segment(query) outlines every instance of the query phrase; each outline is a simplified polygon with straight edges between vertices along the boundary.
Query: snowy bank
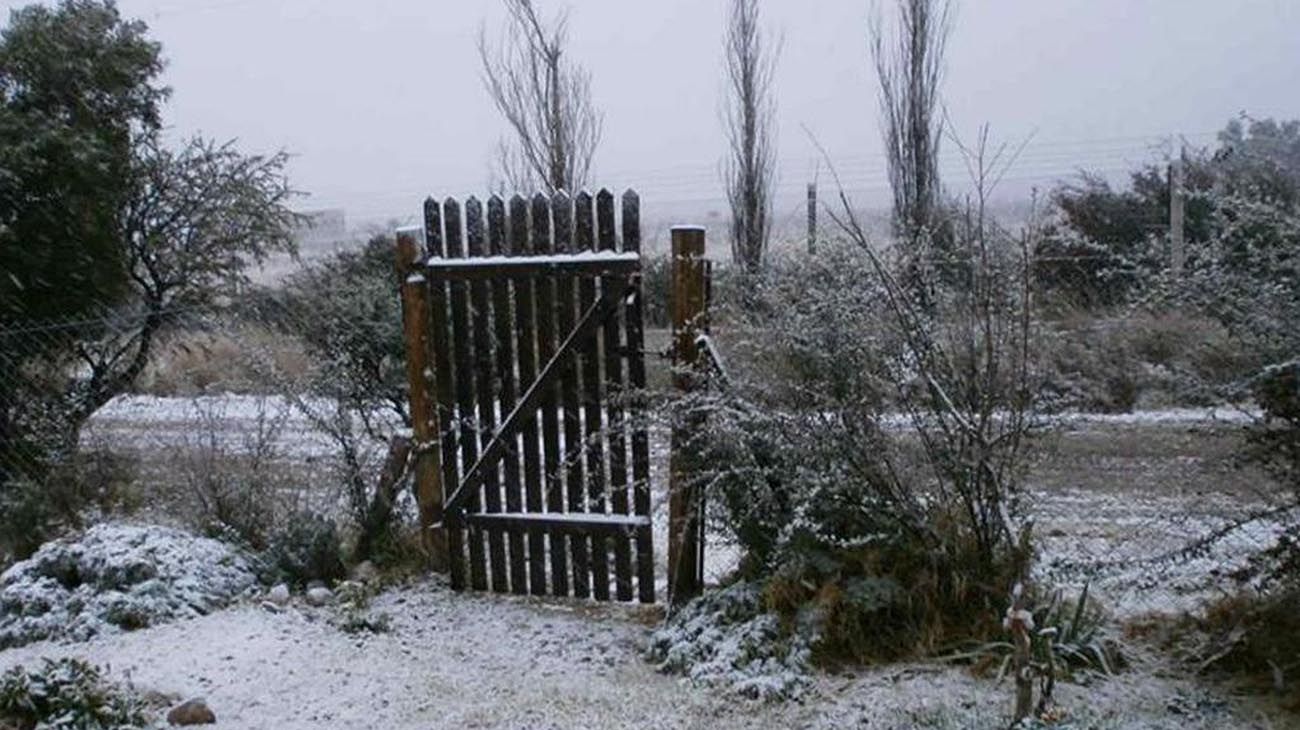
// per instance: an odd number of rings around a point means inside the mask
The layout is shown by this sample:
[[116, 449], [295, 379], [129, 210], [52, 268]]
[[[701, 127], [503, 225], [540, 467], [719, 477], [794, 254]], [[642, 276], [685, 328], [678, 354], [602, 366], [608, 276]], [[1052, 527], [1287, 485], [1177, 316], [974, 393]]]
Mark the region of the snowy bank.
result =
[[94, 526], [83, 534], [45, 544], [29, 559], [15, 564], [0, 577], [0, 648], [18, 646], [43, 639], [83, 641], [101, 634], [146, 627], [171, 620], [200, 616], [225, 606], [255, 585], [255, 573], [247, 557], [224, 543], [165, 527], [106, 524]]

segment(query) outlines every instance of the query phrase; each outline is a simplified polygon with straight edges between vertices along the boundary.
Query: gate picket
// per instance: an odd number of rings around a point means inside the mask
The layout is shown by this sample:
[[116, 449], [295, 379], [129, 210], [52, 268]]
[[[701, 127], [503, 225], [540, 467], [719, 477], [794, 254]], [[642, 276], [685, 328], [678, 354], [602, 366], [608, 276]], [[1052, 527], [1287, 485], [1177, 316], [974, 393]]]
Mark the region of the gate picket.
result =
[[[474, 361], [475, 337], [470, 325], [470, 282], [461, 281], [451, 283], [451, 318], [453, 334], [453, 355], [455, 372], [456, 413], [459, 424], [458, 441], [460, 456], [460, 467], [457, 471], [460, 476], [477, 460], [479, 435], [475, 405]], [[465, 537], [468, 543], [470, 586], [477, 590], [487, 589], [486, 566], [482, 529], [468, 524]], [[443, 204], [445, 258], [452, 259], [463, 258], [465, 253], [462, 241], [460, 206], [454, 199], [448, 198]], [[469, 496], [467, 511], [477, 512], [481, 505], [481, 489], [477, 489]]]
[[[583, 478], [581, 416], [578, 392], [578, 363], [569, 359], [560, 374], [560, 407], [562, 411], [564, 483], [565, 492], [564, 507], [568, 513], [582, 512]], [[557, 253], [574, 253], [572, 200], [561, 190], [552, 196], [551, 205], [554, 222], [554, 248]], [[573, 329], [575, 321], [575, 290], [572, 276], [560, 276], [555, 279], [555, 306], [558, 333], [567, 333]], [[587, 545], [582, 535], [575, 533], [567, 536], [573, 575], [572, 585], [575, 597], [587, 597], [589, 593]]]
[[[517, 343], [519, 387], [521, 391], [531, 385], [536, 376], [537, 369], [534, 320], [534, 302], [535, 290], [532, 278], [525, 277], [515, 281], [516, 299]], [[534, 513], [542, 511], [541, 478], [541, 458], [537, 419], [530, 414], [520, 431], [524, 454], [524, 511]], [[531, 528], [527, 533], [530, 593], [543, 596], [546, 592], [545, 542], [543, 533]], [[514, 255], [526, 255], [531, 253], [528, 244], [528, 202], [521, 196], [516, 195], [511, 200], [510, 208], [511, 222], [511, 250]]]
[[[556, 410], [557, 401], [555, 384], [547, 384], [540, 407], [543, 447], [543, 470], [542, 487], [546, 512], [563, 512], [564, 498], [560, 467], [559, 425]], [[555, 289], [553, 276], [538, 276], [536, 280], [537, 356], [539, 366], [549, 361], [554, 354], [557, 342], [555, 328]], [[538, 255], [550, 255], [554, 253], [550, 221], [550, 203], [547, 197], [539, 193], [532, 199], [532, 251]], [[548, 531], [551, 593], [561, 596], [568, 595], [568, 577], [566, 547], [563, 534], [557, 531]]]
[[[622, 325], [620, 311], [606, 321], [603, 332], [605, 391], [609, 456], [609, 500], [611, 511], [616, 514], [628, 515], [627, 479], [627, 452], [622, 409], [619, 399], [623, 397], [623, 352], [620, 341]], [[617, 249], [613, 195], [607, 190], [601, 190], [597, 197], [597, 219], [599, 250], [612, 251]], [[632, 582], [629, 544], [626, 536], [613, 537], [613, 542], [616, 594], [619, 600], [632, 600]], [[601, 281], [601, 288], [621, 283], [604, 276]]]
[[[601, 409], [601, 362], [598, 338], [591, 338], [582, 354], [582, 378], [584, 415], [584, 434], [587, 451], [586, 468], [586, 498], [583, 503], [583, 512], [604, 512], [605, 463], [603, 421]], [[600, 535], [592, 534], [589, 541], [592, 588], [596, 599], [608, 600], [608, 572], [604, 539]], [[584, 191], [578, 197], [576, 207], [579, 223], [577, 227], [579, 251], [596, 251], [593, 198]], [[580, 307], [585, 309], [596, 299], [596, 280], [585, 276], [579, 282]]]
[[[633, 513], [647, 518], [647, 524], [637, 528], [635, 534], [638, 599], [646, 604], [654, 602], [654, 559], [651, 528], [648, 522], [651, 510], [651, 501], [649, 479], [649, 451], [648, 436], [645, 424], [631, 423]], [[644, 346], [642, 283], [637, 281], [633, 295], [625, 304], [625, 316], [628, 359], [628, 380], [638, 415], [644, 413], [646, 380]], [[640, 252], [639, 198], [633, 190], [627, 190], [622, 198], [623, 248], [625, 252]]]
[[[489, 297], [490, 281], [476, 280], [469, 283], [472, 325], [474, 340], [474, 358], [477, 428], [481, 447], [486, 447], [495, 432], [496, 384], [493, 375], [493, 344], [490, 327], [493, 320]], [[482, 205], [474, 196], [465, 200], [466, 252], [468, 257], [483, 257], [487, 255]], [[492, 589], [501, 593], [508, 590], [505, 568], [505, 549], [501, 530], [486, 530], [488, 545], [488, 564]], [[499, 465], [494, 465], [485, 477], [482, 502], [484, 511], [490, 513], [501, 513], [501, 491]]]
[[[493, 282], [492, 287], [497, 362], [495, 374], [498, 379], [500, 411], [504, 416], [514, 408], [517, 394], [515, 348], [515, 322], [511, 304], [511, 286], [509, 280], [499, 279]], [[519, 456], [517, 447], [507, 449], [502, 461], [505, 510], [510, 513], [522, 512]], [[508, 529], [509, 576], [510, 590], [518, 595], [528, 592], [523, 533], [517, 529]], [[490, 255], [506, 255], [510, 250], [507, 237], [505, 205], [499, 196], [493, 195], [488, 201], [488, 242]]]
[[[453, 376], [449, 309], [448, 284], [440, 280], [428, 280], [432, 323], [432, 345], [436, 375], [436, 408], [439, 424], [439, 446], [441, 450], [444, 490], [459, 481]], [[450, 582], [454, 589], [461, 590], [465, 585], [463, 526], [456, 510], [449, 510], [443, 515], [447, 535]], [[425, 204], [426, 252], [432, 257], [442, 257], [444, 252], [440, 203], [430, 197]]]

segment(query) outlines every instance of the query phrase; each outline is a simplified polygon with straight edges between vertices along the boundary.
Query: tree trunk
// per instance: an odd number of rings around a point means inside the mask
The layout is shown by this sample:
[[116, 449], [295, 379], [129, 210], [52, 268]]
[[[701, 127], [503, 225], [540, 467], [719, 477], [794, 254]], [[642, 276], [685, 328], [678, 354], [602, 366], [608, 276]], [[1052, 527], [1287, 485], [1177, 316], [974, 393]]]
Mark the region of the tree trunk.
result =
[[411, 454], [411, 440], [404, 436], [392, 436], [383, 469], [380, 474], [374, 495], [370, 503], [358, 541], [357, 555], [360, 560], [370, 558], [391, 526], [393, 508], [403, 479], [407, 472]]

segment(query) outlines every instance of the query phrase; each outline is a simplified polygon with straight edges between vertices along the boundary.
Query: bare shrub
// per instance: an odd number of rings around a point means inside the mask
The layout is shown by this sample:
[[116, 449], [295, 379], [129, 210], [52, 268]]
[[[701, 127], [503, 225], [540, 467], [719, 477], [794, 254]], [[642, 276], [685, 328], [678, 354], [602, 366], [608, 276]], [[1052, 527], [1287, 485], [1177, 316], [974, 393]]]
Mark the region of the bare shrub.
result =
[[286, 468], [280, 448], [280, 439], [289, 411], [282, 405], [276, 409], [266, 397], [259, 397], [251, 414], [233, 414], [226, 401], [207, 401], [197, 398], [192, 401], [193, 414], [184, 443], [177, 449], [176, 466], [187, 493], [191, 498], [189, 519], [196, 528], [211, 535], [231, 539], [255, 550], [265, 549], [273, 532], [298, 506], [303, 491]]
[[325, 489], [309, 490], [290, 466], [291, 456], [284, 451], [286, 423], [295, 407], [279, 397], [257, 396], [250, 412], [240, 412], [226, 400], [194, 399], [190, 436], [178, 455], [179, 472], [192, 502], [186, 506], [191, 523], [201, 531], [259, 552], [259, 575], [266, 582], [286, 582], [302, 587], [315, 580], [332, 581], [344, 577], [342, 538], [333, 516], [336, 495]]
[[[1025, 438], [1037, 411], [1027, 253], [1033, 230], [1014, 236], [987, 219], [981, 193], [956, 228], [966, 277], [956, 287], [933, 281], [927, 296], [899, 283], [898, 272], [907, 268], [907, 252], [880, 250], [868, 239], [847, 200], [838, 218], [844, 237], [814, 258], [775, 265], [768, 272], [733, 282], [739, 292], [723, 315], [733, 343], [726, 384], [683, 399], [677, 417], [707, 425], [699, 430], [692, 463], [713, 506], [711, 515], [744, 552], [742, 576], [762, 583], [765, 606], [795, 625], [813, 615], [820, 629], [816, 658], [876, 660], [936, 652], [965, 640], [994, 638], [1010, 587], [1024, 579], [1033, 553], [1021, 484]], [[1007, 162], [982, 140], [972, 155], [976, 171]], [[980, 177], [976, 188], [987, 194], [990, 179]]]
[[[1036, 350], [1029, 255], [1036, 232], [1034, 223], [1017, 235], [1002, 229], [986, 212], [987, 199], [1016, 157], [1006, 146], [990, 147], [986, 127], [973, 149], [953, 138], [965, 155], [975, 191], [958, 222], [954, 252], [962, 258], [963, 280], [940, 289], [938, 281], [923, 289], [938, 292], [934, 308], [926, 307], [928, 296], [902, 285], [894, 265], [873, 245], [842, 191], [842, 211], [832, 217], [867, 259], [881, 289], [886, 320], [900, 346], [891, 380], [898, 394], [897, 403], [916, 432], [933, 479], [934, 498], [959, 512], [959, 520], [969, 531], [981, 563], [991, 565], [999, 553], [1016, 552], [1019, 541], [1016, 513], [1020, 511], [1024, 440], [1037, 410], [1038, 376], [1032, 355]], [[1017, 561], [1028, 561], [1029, 555], [1017, 555]]]
[[260, 365], [300, 416], [333, 447], [331, 463], [338, 501], [357, 537], [351, 559], [381, 559], [408, 564], [413, 555], [404, 522], [412, 512], [411, 445], [405, 433], [410, 427], [401, 314], [393, 265], [396, 260], [395, 241], [388, 235], [375, 235], [360, 252], [341, 252], [320, 264], [308, 266], [290, 278], [276, 297], [267, 298], [262, 316], [285, 335], [297, 338], [313, 367], [299, 377], [279, 370], [271, 357], [263, 358]]

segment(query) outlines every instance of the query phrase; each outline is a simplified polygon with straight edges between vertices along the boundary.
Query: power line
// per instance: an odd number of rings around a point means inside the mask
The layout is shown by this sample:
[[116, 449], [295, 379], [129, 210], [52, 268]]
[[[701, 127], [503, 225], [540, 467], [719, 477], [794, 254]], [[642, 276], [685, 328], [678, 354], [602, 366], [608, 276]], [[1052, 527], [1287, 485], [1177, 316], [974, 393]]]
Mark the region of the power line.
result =
[[[1065, 179], [1084, 171], [1105, 175], [1126, 173], [1135, 169], [1118, 157], [1092, 159], [1071, 167], [1052, 165], [1014, 166], [1011, 173], [1002, 177], [1001, 184]], [[700, 201], [717, 201], [726, 199], [721, 181], [715, 179], [686, 184], [663, 184], [653, 180], [627, 181], [646, 201], [678, 203]], [[417, 207], [427, 196], [419, 191], [400, 191], [396, 192], [374, 192], [357, 196], [351, 204], [335, 200], [335, 207], [343, 207], [362, 217], [374, 211], [370, 217], [384, 217], [380, 211], [404, 202]], [[843, 173], [838, 177], [842, 185], [857, 192], [887, 192], [891, 189], [889, 181], [883, 170], [862, 170], [851, 173]], [[946, 186], [953, 191], [968, 189], [973, 184], [967, 178], [966, 170], [949, 169], [946, 178], [952, 181]], [[781, 179], [774, 187], [776, 194], [793, 194], [803, 188], [804, 180], [788, 176]], [[624, 185], [610, 185], [611, 190], [623, 189]], [[360, 206], [356, 204], [357, 197], [366, 202]], [[325, 208], [326, 200], [317, 204]]]
[[[1168, 136], [1135, 135], [1125, 137], [1087, 138], [1030, 145], [1011, 168], [1017, 175], [1005, 179], [1013, 180], [1026, 174], [1067, 177], [1083, 170], [1103, 172], [1112, 171], [1116, 163], [1125, 163], [1152, 156], [1155, 143], [1167, 143]], [[695, 192], [712, 194], [721, 183], [720, 173], [712, 163], [687, 163], [682, 165], [644, 170], [639, 172], [603, 173], [599, 176], [614, 187], [631, 186], [643, 193], [669, 193], [689, 198]], [[441, 197], [444, 192], [454, 194], [461, 191], [482, 189], [483, 184], [477, 183], [441, 184], [420, 190], [360, 191], [336, 195], [322, 199], [346, 207], [355, 207], [358, 200], [369, 202], [371, 206], [401, 199], [422, 200], [432, 192]], [[878, 155], [857, 155], [838, 158], [837, 170], [842, 181], [887, 183], [883, 161], [877, 165], [865, 164], [869, 160], [883, 159]], [[941, 174], [947, 179], [957, 181], [966, 178], [968, 173], [964, 158], [955, 152], [941, 158]], [[1115, 140], [1146, 141], [1146, 146], [1114, 146]], [[792, 185], [793, 176], [783, 174], [781, 186]], [[1068, 152], [1067, 147], [1089, 147], [1093, 149]], [[1185, 135], [1190, 137], [1216, 134], [1207, 132]], [[678, 174], [662, 175], [673, 169]]]

